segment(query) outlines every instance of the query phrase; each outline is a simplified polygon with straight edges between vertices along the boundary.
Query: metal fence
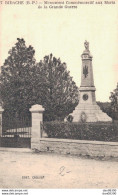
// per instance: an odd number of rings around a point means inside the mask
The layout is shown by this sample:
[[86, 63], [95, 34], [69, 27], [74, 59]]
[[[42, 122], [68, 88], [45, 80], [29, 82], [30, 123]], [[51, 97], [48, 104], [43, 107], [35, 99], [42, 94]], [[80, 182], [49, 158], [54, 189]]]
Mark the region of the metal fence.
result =
[[2, 126], [2, 137], [31, 137], [31, 119], [27, 117], [21, 117], [23, 116], [18, 117], [8, 116], [7, 117], [3, 115]]
[[3, 114], [2, 123], [2, 136], [0, 138], [0, 146], [3, 147], [21, 148], [31, 148], [31, 118], [27, 116], [14, 116], [13, 118], [13, 115], [10, 116], [6, 114]]

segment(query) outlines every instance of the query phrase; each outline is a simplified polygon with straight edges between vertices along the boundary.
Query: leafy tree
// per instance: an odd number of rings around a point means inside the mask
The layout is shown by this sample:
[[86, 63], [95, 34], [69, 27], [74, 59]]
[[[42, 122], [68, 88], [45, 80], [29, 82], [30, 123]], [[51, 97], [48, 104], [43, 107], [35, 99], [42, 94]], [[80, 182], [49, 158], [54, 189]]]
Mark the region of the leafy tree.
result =
[[29, 108], [34, 104], [42, 104], [46, 110], [44, 116], [44, 120], [54, 120], [59, 119], [63, 120], [67, 115], [73, 111], [78, 102], [78, 89], [75, 83], [66, 68], [66, 64], [61, 62], [60, 59], [57, 59], [50, 54], [49, 56], [45, 56], [43, 60], [36, 64], [35, 58], [34, 57], [35, 51], [32, 46], [27, 47], [25, 43], [24, 39], [19, 39], [18, 37], [16, 45], [9, 51], [9, 56], [5, 61], [1, 69], [0, 82], [0, 96], [3, 104], [3, 108], [4, 108], [6, 112], [13, 116], [17, 113], [17, 116], [28, 112], [30, 116]]
[[16, 45], [8, 52], [9, 54], [8, 58], [5, 61], [2, 67], [1, 66], [0, 85], [0, 94], [4, 109], [11, 115], [11, 113], [15, 113], [15, 112], [19, 113], [23, 112], [22, 113], [26, 112], [30, 106], [33, 102], [33, 86], [34, 82], [33, 81], [35, 66], [35, 60], [34, 56], [35, 52], [32, 46], [26, 47], [24, 39], [19, 39], [18, 37]]
[[[44, 57], [44, 59], [37, 64], [37, 70], [36, 72], [40, 75], [42, 75], [41, 84], [39, 81], [38, 85], [40, 90], [37, 92], [39, 97], [39, 100], [41, 103], [45, 108], [44, 119], [47, 120], [63, 120], [67, 115], [73, 111], [75, 107], [78, 103], [78, 89], [74, 81], [73, 81], [69, 71], [67, 71], [66, 63], [62, 63], [60, 59], [55, 58], [52, 54], [49, 55]], [[39, 86], [42, 85], [42, 87]]]
[[112, 118], [115, 120], [115, 119], [118, 120], [118, 83], [116, 89], [113, 90], [113, 92], [111, 92], [111, 94], [109, 98], [111, 101], [112, 102], [97, 102], [97, 103], [100, 107], [102, 111], [106, 113]]
[[114, 119], [118, 120], [118, 82], [117, 85], [116, 89], [113, 90], [113, 92], [111, 92], [111, 94], [109, 98], [111, 101], [111, 107], [113, 118]]
[[102, 111], [106, 113], [108, 116], [112, 117], [111, 109], [111, 105], [110, 102], [102, 102], [98, 101], [97, 103]]

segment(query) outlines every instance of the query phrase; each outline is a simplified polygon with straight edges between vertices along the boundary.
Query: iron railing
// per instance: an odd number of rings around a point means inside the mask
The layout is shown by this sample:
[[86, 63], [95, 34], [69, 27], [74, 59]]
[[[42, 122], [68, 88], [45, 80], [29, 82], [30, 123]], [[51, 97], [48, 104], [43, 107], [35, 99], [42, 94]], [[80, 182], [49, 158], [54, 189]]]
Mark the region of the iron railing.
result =
[[2, 137], [31, 137], [31, 119], [30, 119], [27, 117], [3, 117], [2, 126]]

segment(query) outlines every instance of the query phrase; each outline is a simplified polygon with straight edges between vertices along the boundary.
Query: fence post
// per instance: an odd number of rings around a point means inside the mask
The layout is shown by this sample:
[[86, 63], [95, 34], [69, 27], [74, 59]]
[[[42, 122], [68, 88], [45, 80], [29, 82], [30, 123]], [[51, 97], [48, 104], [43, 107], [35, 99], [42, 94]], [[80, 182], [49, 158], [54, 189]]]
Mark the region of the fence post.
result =
[[0, 108], [0, 138], [2, 135], [2, 114], [4, 110], [1, 105]]
[[30, 111], [32, 114], [32, 131], [31, 144], [31, 148], [34, 149], [39, 149], [40, 147], [41, 130], [41, 122], [43, 122], [43, 113], [45, 109], [42, 107], [42, 105], [35, 104], [37, 105], [33, 105], [30, 110]]

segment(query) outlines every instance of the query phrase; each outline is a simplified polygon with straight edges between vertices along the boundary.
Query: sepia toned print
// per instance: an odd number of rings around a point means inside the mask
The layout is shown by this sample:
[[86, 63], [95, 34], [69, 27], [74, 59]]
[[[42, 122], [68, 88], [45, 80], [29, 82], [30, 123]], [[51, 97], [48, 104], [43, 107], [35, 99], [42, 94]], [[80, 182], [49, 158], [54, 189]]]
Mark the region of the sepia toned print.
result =
[[47, 188], [85, 189], [118, 188], [118, 170], [117, 166], [118, 156], [118, 43], [118, 1], [91, 1], [87, 0], [75, 1], [29, 1], [8, 1], [2, 0], [0, 4], [0, 66], [1, 70], [0, 75], [0, 179], [0, 189], [16, 189], [45, 189]]

